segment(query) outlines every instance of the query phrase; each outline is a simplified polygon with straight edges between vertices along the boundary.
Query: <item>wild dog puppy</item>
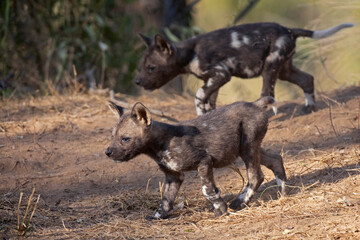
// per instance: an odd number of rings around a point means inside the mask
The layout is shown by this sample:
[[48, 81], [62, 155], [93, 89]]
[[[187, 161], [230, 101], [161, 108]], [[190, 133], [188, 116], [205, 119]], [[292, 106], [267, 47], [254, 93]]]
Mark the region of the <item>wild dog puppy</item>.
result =
[[174, 125], [159, 122], [152, 120], [149, 110], [141, 103], [135, 104], [130, 113], [124, 113], [123, 109], [110, 101], [109, 105], [119, 119], [113, 133], [113, 141], [105, 152], [107, 156], [118, 162], [128, 161], [142, 153], [152, 157], [165, 175], [165, 188], [159, 209], [153, 218], [167, 218], [172, 210], [176, 196], [184, 178], [184, 171], [197, 170], [201, 180], [203, 195], [214, 205], [215, 217], [227, 213], [227, 205], [220, 195], [220, 190], [216, 187], [213, 174], [213, 168], [219, 168], [232, 164], [239, 155], [246, 164], [248, 182], [245, 191], [229, 205], [233, 209], [238, 210], [248, 203], [264, 179], [260, 164], [264, 165], [273, 171], [283, 193], [286, 176], [281, 156], [277, 154], [269, 154], [260, 147], [267, 130], [268, 120], [265, 110], [266, 106], [274, 104], [275, 100], [271, 97], [264, 97], [254, 102], [238, 102], [217, 109], [197, 118]]
[[152, 39], [140, 34], [147, 47], [140, 64], [140, 71], [134, 82], [148, 90], [158, 89], [179, 74], [191, 73], [206, 83], [196, 92], [195, 103], [197, 115], [201, 115], [215, 108], [219, 88], [229, 81], [232, 76], [243, 78], [251, 78], [262, 76], [263, 84], [261, 96], [274, 96], [275, 83], [278, 78], [295, 84], [302, 88], [305, 96], [305, 103], [304, 112], [309, 113], [315, 110], [314, 83], [313, 76], [300, 70], [293, 65], [292, 58], [295, 52], [296, 42], [297, 37], [306, 37], [317, 39], [329, 37], [344, 28], [350, 27], [354, 25], [347, 22], [325, 30], [316, 31], [294, 28], [287, 28], [275, 23], [252, 23], [226, 28], [203, 34], [176, 44], [166, 40], [158, 34]]

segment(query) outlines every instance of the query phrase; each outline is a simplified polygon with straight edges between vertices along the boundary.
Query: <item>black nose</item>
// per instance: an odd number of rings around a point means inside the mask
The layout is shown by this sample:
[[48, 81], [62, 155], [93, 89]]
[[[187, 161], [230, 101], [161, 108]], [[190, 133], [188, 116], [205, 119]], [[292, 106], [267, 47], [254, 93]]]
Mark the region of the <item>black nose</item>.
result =
[[139, 85], [141, 81], [140, 78], [136, 78], [135, 81], [136, 84]]
[[111, 151], [110, 147], [108, 147], [105, 152], [105, 153], [109, 158], [112, 153], [112, 149]]

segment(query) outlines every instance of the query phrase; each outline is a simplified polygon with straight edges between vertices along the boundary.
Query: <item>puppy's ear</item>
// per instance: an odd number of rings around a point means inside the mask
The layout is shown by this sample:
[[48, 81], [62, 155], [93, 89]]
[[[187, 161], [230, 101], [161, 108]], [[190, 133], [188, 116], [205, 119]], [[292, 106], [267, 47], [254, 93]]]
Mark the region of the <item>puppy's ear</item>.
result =
[[150, 126], [152, 122], [151, 114], [150, 111], [141, 103], [139, 102], [134, 105], [132, 110], [131, 113], [131, 118], [136, 122], [146, 127]]
[[114, 114], [117, 119], [120, 119], [124, 112], [124, 108], [115, 104], [114, 102], [110, 101], [109, 100], [108, 105], [110, 109]]
[[161, 35], [157, 34], [156, 33], [154, 40], [155, 45], [159, 51], [165, 54], [170, 56], [174, 54], [176, 50], [175, 46], [170, 42], [163, 38]]
[[152, 40], [152, 39], [140, 33], [138, 33], [139, 38], [140, 37], [147, 47], [150, 47], [151, 46], [153, 41]]

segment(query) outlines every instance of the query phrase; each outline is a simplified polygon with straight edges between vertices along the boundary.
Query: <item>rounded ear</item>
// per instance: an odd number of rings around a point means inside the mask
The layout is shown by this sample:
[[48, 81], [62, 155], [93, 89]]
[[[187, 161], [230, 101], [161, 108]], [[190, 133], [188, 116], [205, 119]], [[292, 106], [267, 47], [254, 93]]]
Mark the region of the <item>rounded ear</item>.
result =
[[157, 34], [156, 34], [154, 38], [155, 46], [162, 52], [166, 54], [171, 55], [175, 52], [175, 46], [170, 42], [163, 38], [161, 35]]
[[152, 121], [150, 112], [142, 103], [138, 102], [133, 106], [131, 113], [131, 115], [132, 119], [145, 126], [150, 126]]
[[138, 33], [139, 38], [140, 37], [147, 47], [150, 47], [152, 44], [152, 39], [140, 33]]
[[124, 108], [115, 104], [114, 102], [110, 101], [109, 100], [108, 105], [111, 111], [115, 114], [116, 118], [118, 118], [118, 119], [122, 116], [124, 112]]

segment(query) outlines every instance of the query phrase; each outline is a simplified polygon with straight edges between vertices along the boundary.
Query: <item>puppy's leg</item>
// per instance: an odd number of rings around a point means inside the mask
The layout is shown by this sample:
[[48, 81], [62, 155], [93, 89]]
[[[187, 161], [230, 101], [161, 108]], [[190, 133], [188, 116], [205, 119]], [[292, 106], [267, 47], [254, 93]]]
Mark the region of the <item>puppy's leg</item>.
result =
[[[199, 88], [196, 94], [195, 98], [195, 102], [196, 112], [198, 116], [205, 114], [208, 110], [205, 104], [209, 104], [208, 108], [212, 108], [212, 104], [215, 108], [215, 104], [217, 95], [218, 94], [212, 95], [219, 90], [219, 88], [229, 81], [231, 77], [230, 73], [224, 70], [218, 70], [217, 68], [216, 72], [212, 73], [210, 78], [207, 79], [205, 84], [203, 87]], [[208, 102], [210, 97], [214, 99], [210, 100], [210, 104]]]
[[306, 113], [311, 113], [311, 112], [316, 110], [315, 104], [314, 87], [314, 80], [313, 76], [307, 73], [300, 70], [293, 65], [291, 59], [289, 59], [284, 65], [279, 74], [279, 79], [287, 81], [293, 83], [301, 87], [304, 92], [305, 98], [305, 106], [303, 110]]
[[284, 195], [286, 194], [285, 184], [286, 180], [286, 176], [285, 169], [283, 164], [283, 160], [280, 154], [271, 153], [271, 152], [264, 150], [266, 149], [260, 148], [260, 153], [261, 165], [263, 165], [272, 170], [276, 178], [277, 183], [279, 187], [281, 194]]
[[232, 201], [229, 207], [234, 210], [239, 210], [243, 208], [250, 201], [254, 194], [263, 181], [264, 177], [260, 167], [260, 151], [259, 147], [247, 146], [246, 151], [241, 154], [240, 155], [245, 163], [247, 169], [248, 183], [243, 193], [236, 199]]
[[281, 51], [276, 49], [271, 53], [269, 55], [266, 59], [266, 60], [263, 71], [262, 70], [263, 85], [261, 95], [262, 97], [266, 96], [270, 96], [274, 97], [275, 95], [274, 90], [279, 71], [280, 68], [283, 63], [283, 58], [280, 54]]
[[212, 203], [214, 207], [215, 217], [217, 217], [227, 213], [227, 206], [226, 202], [222, 199], [220, 195], [220, 191], [216, 186], [214, 181], [213, 170], [212, 165], [210, 161], [206, 161], [206, 162], [201, 163], [198, 168], [198, 175], [200, 176], [202, 185], [202, 190], [203, 194], [206, 198], [208, 200]]
[[216, 109], [216, 102], [219, 90], [219, 89], [213, 92], [209, 98], [208, 102], [205, 105], [206, 112], [208, 112], [212, 110]]
[[162, 199], [161, 201], [159, 210], [156, 212], [154, 216], [149, 218], [155, 219], [166, 218], [170, 215], [170, 214], [173, 209], [174, 202], [177, 195], [179, 189], [184, 179], [184, 177], [183, 173], [173, 173], [165, 172], [166, 177], [165, 181], [165, 188]]

